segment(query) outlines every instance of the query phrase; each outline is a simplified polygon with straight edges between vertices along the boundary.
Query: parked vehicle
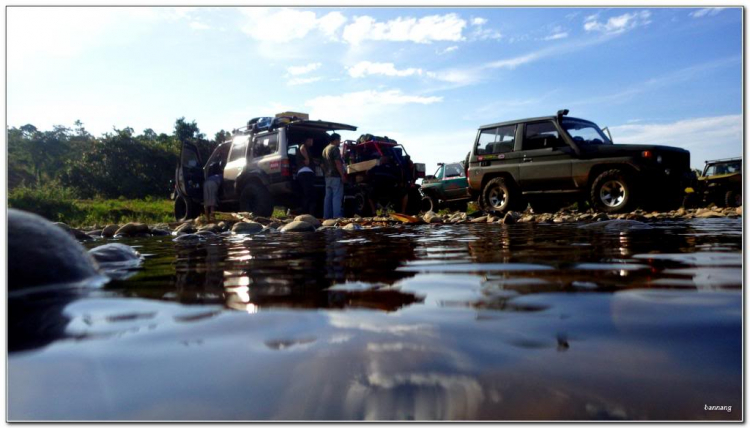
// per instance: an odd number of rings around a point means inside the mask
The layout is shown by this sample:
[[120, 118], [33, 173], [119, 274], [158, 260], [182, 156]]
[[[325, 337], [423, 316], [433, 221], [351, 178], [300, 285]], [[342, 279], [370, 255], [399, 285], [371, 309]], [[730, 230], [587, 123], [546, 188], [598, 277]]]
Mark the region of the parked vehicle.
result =
[[[406, 214], [418, 214], [420, 207], [421, 194], [415, 180], [425, 177], [425, 165], [421, 163], [414, 163], [403, 145], [389, 138], [364, 134], [356, 141], [350, 140], [344, 141], [341, 146], [342, 157], [350, 180], [345, 189], [344, 210], [346, 216], [360, 215], [365, 216], [373, 215], [373, 206], [402, 212], [402, 199], [404, 195], [408, 196]], [[381, 168], [384, 157], [388, 157], [392, 168]]]
[[[328, 143], [329, 132], [340, 130], [356, 131], [357, 126], [318, 120], [309, 120], [306, 114], [299, 113], [283, 113], [274, 118], [268, 117], [251, 119], [246, 126], [233, 131], [232, 139], [219, 145], [204, 165], [197, 147], [190, 143], [183, 144], [176, 176], [175, 216], [178, 220], [192, 218], [200, 214], [203, 197], [203, 184], [208, 166], [219, 162], [223, 171], [223, 182], [220, 188], [219, 211], [244, 211], [263, 216], [271, 216], [275, 205], [296, 209], [300, 201], [298, 184], [294, 178], [297, 169], [295, 154], [305, 137], [310, 136], [315, 141], [310, 151], [312, 158], [320, 158], [322, 151]], [[317, 208], [322, 211], [322, 199], [325, 192], [324, 175], [319, 165], [315, 168], [316, 178], [315, 188], [320, 200]]]
[[569, 110], [561, 110], [554, 116], [532, 118], [497, 123], [480, 127], [469, 158], [468, 184], [471, 194], [486, 211], [497, 212], [524, 209], [529, 202], [544, 209], [549, 202], [561, 200], [588, 202], [597, 210], [609, 213], [626, 212], [641, 204], [660, 209], [673, 209], [681, 204], [690, 170], [690, 153], [685, 149], [655, 145], [617, 145], [593, 122], [566, 116]]
[[422, 194], [422, 211], [437, 211], [443, 207], [447, 207], [459, 211], [466, 211], [467, 205], [471, 198], [463, 162], [457, 163], [439, 163], [438, 168], [434, 175], [426, 176], [422, 182], [420, 190]]
[[718, 206], [731, 207], [737, 207], [742, 205], [742, 157], [713, 160], [706, 161], [704, 169], [702, 173], [695, 181], [693, 188], [696, 200], [690, 202], [701, 203], [705, 205], [713, 203]]

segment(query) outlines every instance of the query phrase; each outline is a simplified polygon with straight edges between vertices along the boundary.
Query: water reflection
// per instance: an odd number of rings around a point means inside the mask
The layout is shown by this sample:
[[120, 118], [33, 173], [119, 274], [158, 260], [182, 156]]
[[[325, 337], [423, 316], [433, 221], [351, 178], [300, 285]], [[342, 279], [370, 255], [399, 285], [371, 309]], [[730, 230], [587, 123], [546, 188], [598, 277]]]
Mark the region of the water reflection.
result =
[[[222, 236], [202, 241], [175, 243], [168, 237], [125, 240], [147, 256], [142, 270], [126, 280], [114, 280], [95, 293], [39, 295], [22, 301], [9, 301], [9, 419], [221, 420], [400, 420], [739, 419], [742, 414], [741, 288], [742, 284], [741, 220], [652, 223], [649, 231], [583, 228], [574, 224], [544, 224], [393, 227], [353, 232], [338, 230], [301, 234], [273, 234], [244, 237]], [[704, 412], [703, 404], [733, 405], [733, 412]]]

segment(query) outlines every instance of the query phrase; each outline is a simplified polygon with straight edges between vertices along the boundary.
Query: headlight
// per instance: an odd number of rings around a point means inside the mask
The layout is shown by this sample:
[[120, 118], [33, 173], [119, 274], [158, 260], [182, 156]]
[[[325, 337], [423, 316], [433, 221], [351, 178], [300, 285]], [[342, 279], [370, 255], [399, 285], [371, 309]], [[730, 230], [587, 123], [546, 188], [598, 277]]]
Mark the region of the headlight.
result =
[[658, 155], [656, 158], [656, 162], [660, 164], [662, 163], [662, 159], [663, 160], [661, 155]]

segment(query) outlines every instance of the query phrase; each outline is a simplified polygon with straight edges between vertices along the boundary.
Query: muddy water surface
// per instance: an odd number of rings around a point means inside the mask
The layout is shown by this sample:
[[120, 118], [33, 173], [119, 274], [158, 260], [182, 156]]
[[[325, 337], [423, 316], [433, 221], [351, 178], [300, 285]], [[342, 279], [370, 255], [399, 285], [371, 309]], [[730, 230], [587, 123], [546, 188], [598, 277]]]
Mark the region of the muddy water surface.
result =
[[[10, 420], [363, 420], [434, 420], [740, 419], [742, 415], [742, 227], [740, 219], [707, 219], [604, 227], [599, 224], [539, 224], [394, 227], [359, 231], [328, 230], [311, 233], [221, 237], [194, 243], [174, 243], [171, 236], [120, 240], [147, 256], [142, 269], [98, 289], [36, 296], [37, 304], [20, 320], [10, 320], [12, 344], [8, 362], [8, 415]], [[731, 410], [706, 410], [708, 406], [731, 406]], [[35, 327], [13, 329], [13, 324]]]

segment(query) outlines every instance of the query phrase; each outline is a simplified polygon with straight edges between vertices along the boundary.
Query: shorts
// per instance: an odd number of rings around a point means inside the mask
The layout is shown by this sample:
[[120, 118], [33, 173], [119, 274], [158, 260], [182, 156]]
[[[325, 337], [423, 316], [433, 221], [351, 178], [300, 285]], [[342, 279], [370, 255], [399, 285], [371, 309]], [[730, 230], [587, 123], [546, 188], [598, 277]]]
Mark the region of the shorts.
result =
[[207, 180], [204, 184], [204, 206], [209, 207], [218, 207], [218, 200], [219, 182], [215, 180]]

